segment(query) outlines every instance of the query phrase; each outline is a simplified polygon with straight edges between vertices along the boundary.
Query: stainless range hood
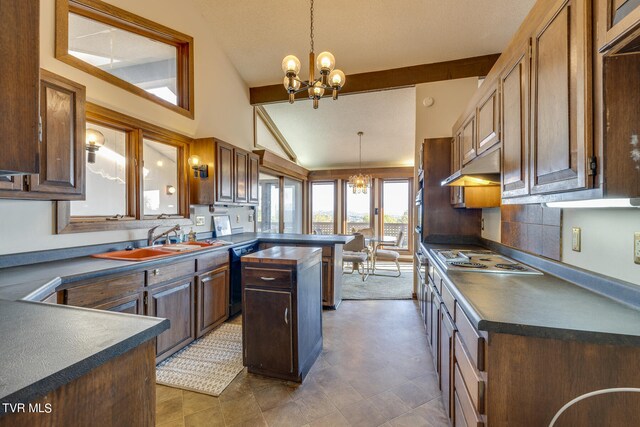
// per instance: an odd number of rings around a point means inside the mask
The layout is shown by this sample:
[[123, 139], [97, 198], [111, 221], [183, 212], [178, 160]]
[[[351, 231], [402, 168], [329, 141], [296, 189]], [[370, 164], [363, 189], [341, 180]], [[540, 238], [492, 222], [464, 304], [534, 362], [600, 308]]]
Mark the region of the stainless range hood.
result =
[[500, 160], [500, 149], [496, 149], [476, 158], [466, 165], [460, 170], [456, 172], [441, 182], [441, 186], [483, 187], [490, 186], [499, 186], [501, 183], [500, 171], [501, 173]]

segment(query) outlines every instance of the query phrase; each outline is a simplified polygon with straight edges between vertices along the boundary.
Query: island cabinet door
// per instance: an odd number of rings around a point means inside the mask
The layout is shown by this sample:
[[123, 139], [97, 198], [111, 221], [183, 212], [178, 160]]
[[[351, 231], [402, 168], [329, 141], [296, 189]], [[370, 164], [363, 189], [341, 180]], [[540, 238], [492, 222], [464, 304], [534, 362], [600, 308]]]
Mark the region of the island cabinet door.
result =
[[196, 326], [197, 337], [200, 337], [208, 332], [226, 320], [229, 316], [229, 271], [226, 267], [199, 275], [197, 283], [197, 319]]
[[192, 277], [156, 287], [148, 292], [147, 302], [148, 306], [147, 311], [148, 315], [157, 317], [170, 319], [170, 328], [158, 336], [156, 346], [156, 353], [158, 360], [162, 360], [195, 339], [195, 331], [193, 319], [194, 297], [194, 283]]
[[590, 69], [590, 30], [589, 9], [592, 2], [585, 0], [558, 0], [535, 33], [532, 45], [532, 91], [531, 102], [532, 146], [530, 163], [531, 194], [541, 194], [581, 189], [591, 186], [587, 169], [588, 158], [592, 152], [591, 140]]
[[243, 328], [245, 365], [250, 368], [272, 372], [287, 374], [293, 373], [295, 368], [294, 364], [293, 349], [292, 296], [291, 292], [264, 289], [244, 288], [244, 323]]

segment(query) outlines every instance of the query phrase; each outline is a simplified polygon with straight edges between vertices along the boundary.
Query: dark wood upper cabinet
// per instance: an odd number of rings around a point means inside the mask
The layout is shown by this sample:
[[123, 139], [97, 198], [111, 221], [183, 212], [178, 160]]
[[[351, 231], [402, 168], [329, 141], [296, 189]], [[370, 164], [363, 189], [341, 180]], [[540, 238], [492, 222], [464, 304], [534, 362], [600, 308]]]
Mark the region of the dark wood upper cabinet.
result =
[[248, 156], [248, 152], [235, 148], [234, 151], [234, 173], [233, 177], [234, 181], [234, 202], [239, 203], [248, 203], [248, 164], [249, 160]]
[[499, 123], [500, 111], [497, 92], [497, 87], [479, 104], [477, 112], [477, 144], [476, 151], [478, 155], [490, 148], [499, 142]]
[[0, 41], [2, 56], [0, 63], [0, 92], [3, 96], [0, 126], [0, 150], [3, 154], [0, 158], [0, 175], [17, 174], [33, 174], [39, 172], [39, 35], [39, 0], [3, 0], [0, 4], [0, 14], [2, 21], [0, 28]]
[[534, 33], [532, 51], [532, 82], [531, 115], [532, 131], [530, 168], [531, 194], [541, 194], [569, 191], [591, 187], [587, 174], [587, 158], [592, 153], [590, 129], [590, 93], [587, 89], [590, 85], [589, 72], [591, 59], [588, 38], [590, 27], [588, 9], [591, 2], [584, 0], [561, 0], [550, 10]]
[[215, 179], [216, 177], [216, 201], [220, 203], [226, 202], [231, 203], [234, 201], [234, 148], [232, 145], [216, 140]]
[[191, 203], [208, 205], [219, 204], [258, 204], [259, 156], [241, 149], [215, 138], [196, 139], [192, 144], [190, 153], [199, 155], [203, 163], [209, 166], [209, 176], [205, 178], [195, 177], [192, 172], [190, 175], [190, 193]]
[[249, 193], [248, 198], [248, 202], [251, 204], [259, 204], [259, 169], [260, 159], [258, 155], [249, 152], [248, 169], [248, 189]]
[[41, 70], [40, 99], [40, 114], [42, 122], [42, 141], [40, 153], [40, 173], [30, 177], [29, 192], [50, 193], [58, 200], [84, 199], [85, 192], [85, 87], [69, 80], [56, 75], [45, 70]]
[[473, 114], [465, 123], [462, 128], [461, 150], [462, 160], [463, 165], [474, 159], [476, 156], [476, 139], [475, 124], [476, 126], [475, 114]]
[[529, 194], [528, 181], [528, 167], [529, 135], [528, 131], [529, 85], [529, 54], [530, 46], [528, 42], [519, 52], [515, 59], [508, 65], [500, 78], [500, 83], [502, 110], [501, 130], [502, 150], [502, 198], [525, 195]]
[[0, 177], [0, 198], [55, 200], [81, 200], [85, 198], [85, 106], [86, 102], [85, 87], [74, 82], [45, 70], [41, 70], [40, 89], [40, 113], [42, 128], [42, 141], [40, 145], [39, 164], [39, 174], [33, 174], [27, 177], [14, 175]]

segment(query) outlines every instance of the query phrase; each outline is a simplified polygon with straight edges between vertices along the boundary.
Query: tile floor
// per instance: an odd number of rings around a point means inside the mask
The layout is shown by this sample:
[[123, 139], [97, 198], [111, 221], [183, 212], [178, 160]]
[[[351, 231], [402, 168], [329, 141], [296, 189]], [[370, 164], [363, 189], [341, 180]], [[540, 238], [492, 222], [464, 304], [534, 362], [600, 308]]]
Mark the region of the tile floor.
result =
[[421, 324], [419, 309], [415, 301], [344, 301], [337, 311], [323, 311], [324, 350], [302, 385], [258, 376], [242, 371], [219, 398], [157, 385], [157, 426], [386, 426], [448, 426], [433, 365]]

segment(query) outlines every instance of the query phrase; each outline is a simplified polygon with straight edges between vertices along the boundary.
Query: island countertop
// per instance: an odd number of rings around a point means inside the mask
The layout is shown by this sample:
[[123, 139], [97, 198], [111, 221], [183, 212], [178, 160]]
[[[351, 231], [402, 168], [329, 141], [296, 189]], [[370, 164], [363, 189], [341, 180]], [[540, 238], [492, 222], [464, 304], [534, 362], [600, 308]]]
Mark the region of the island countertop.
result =
[[478, 330], [482, 331], [548, 338], [577, 340], [607, 344], [640, 346], [640, 310], [599, 294], [544, 271], [540, 266], [533, 266], [545, 273], [541, 275], [496, 274], [461, 271], [447, 271], [431, 250], [436, 248], [479, 249], [479, 246], [423, 244], [431, 261], [444, 273], [443, 278], [464, 312]]
[[[0, 358], [2, 365], [0, 376], [0, 401], [4, 403], [28, 403], [82, 376], [111, 359], [127, 352], [158, 335], [169, 327], [169, 321], [164, 319], [34, 302], [0, 300]], [[0, 415], [5, 410], [0, 406]]]

